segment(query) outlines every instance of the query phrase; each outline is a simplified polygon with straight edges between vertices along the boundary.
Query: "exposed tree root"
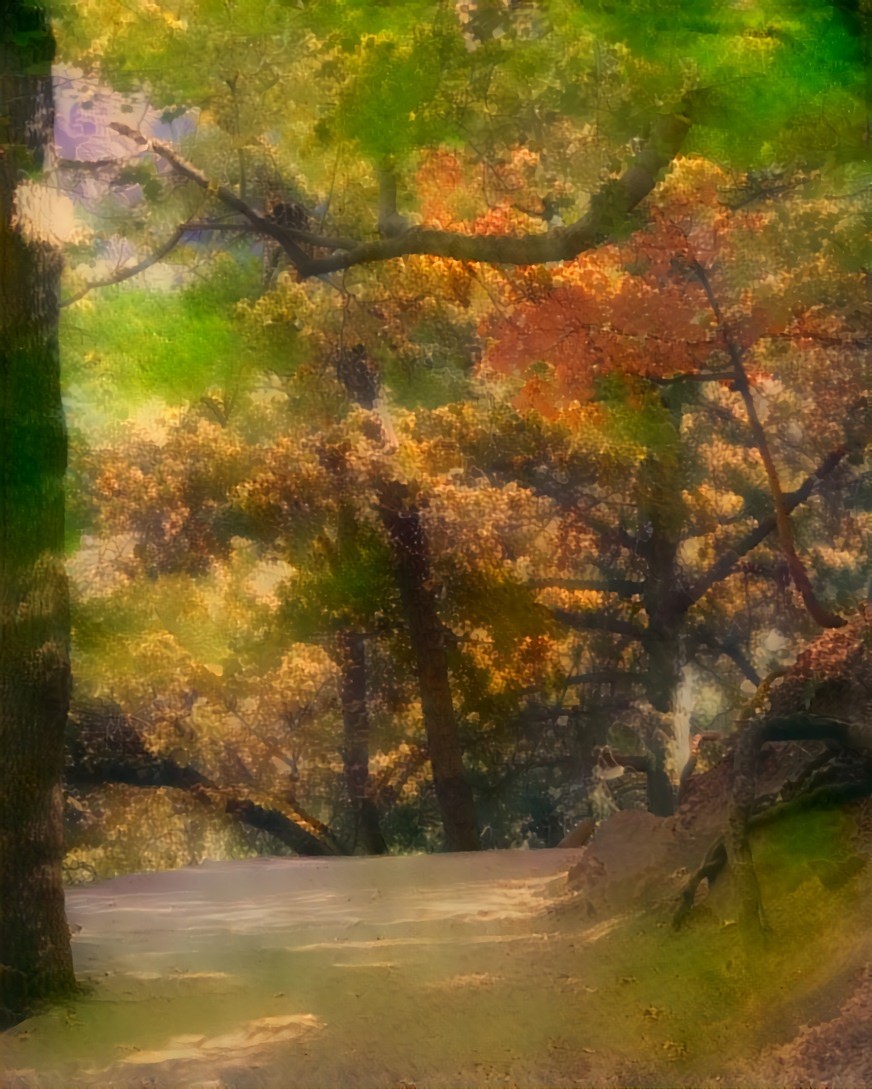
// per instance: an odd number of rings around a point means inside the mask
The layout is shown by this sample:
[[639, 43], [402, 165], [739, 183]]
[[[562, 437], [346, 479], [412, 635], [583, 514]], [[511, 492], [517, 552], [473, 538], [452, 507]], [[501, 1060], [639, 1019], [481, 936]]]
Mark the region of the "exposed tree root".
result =
[[[846, 626], [830, 630], [804, 650], [792, 668], [765, 681], [740, 723], [734, 752], [731, 807], [723, 834], [713, 845], [682, 891], [672, 922], [680, 927], [691, 911], [701, 881], [713, 882], [729, 864], [737, 888], [740, 921], [750, 932], [767, 926], [749, 842], [749, 832], [812, 808], [841, 806], [872, 793], [872, 608], [863, 606]], [[822, 741], [828, 749], [811, 759], [794, 782], [785, 785], [776, 797], [756, 798], [756, 769], [758, 752], [766, 742]], [[822, 861], [820, 875], [823, 884], [833, 886], [862, 865], [850, 859], [832, 863]]]
[[[763, 796], [755, 801], [753, 814], [747, 819], [733, 813], [730, 818], [739, 822], [731, 831], [742, 838], [738, 870], [735, 853], [731, 859], [728, 847], [728, 833], [718, 838], [707, 851], [702, 862], [683, 887], [672, 922], [679, 929], [692, 911], [699, 887], [704, 880], [711, 886], [729, 864], [735, 874], [742, 900], [744, 921], [754, 923], [766, 930], [767, 926], [747, 840], [750, 832], [788, 820], [810, 810], [842, 807], [872, 795], [872, 764], [861, 755], [851, 763], [845, 763], [843, 753], [828, 750], [810, 761], [797, 781], [788, 784], [776, 795]], [[824, 887], [836, 887], [862, 867], [865, 861], [853, 856], [833, 863], [821, 861], [816, 871]]]

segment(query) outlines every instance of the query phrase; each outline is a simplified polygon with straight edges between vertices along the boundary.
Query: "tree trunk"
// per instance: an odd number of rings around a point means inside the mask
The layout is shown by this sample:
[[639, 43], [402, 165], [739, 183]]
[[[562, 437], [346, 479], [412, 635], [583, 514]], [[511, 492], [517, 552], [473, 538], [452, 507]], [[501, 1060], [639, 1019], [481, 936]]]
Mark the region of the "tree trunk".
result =
[[39, 240], [26, 222], [16, 223], [15, 206], [17, 180], [37, 175], [54, 134], [51, 68], [54, 44], [44, 11], [36, 4], [7, 0], [0, 11], [0, 193], [0, 578], [0, 857], [0, 1020], [11, 1023], [23, 1018], [41, 1000], [71, 992], [75, 986], [61, 875], [63, 848], [61, 785], [64, 729], [70, 690], [68, 593], [63, 563], [64, 533], [63, 483], [67, 446], [59, 383], [58, 324], [59, 253], [49, 242]]
[[387, 845], [380, 828], [378, 810], [370, 791], [369, 772], [369, 719], [367, 705], [365, 640], [361, 633], [346, 628], [338, 638], [341, 674], [340, 692], [343, 713], [344, 739], [343, 754], [347, 784], [355, 819], [355, 839], [361, 838], [367, 855], [387, 854]]
[[[681, 671], [682, 598], [679, 592], [678, 546], [685, 515], [682, 502], [683, 468], [680, 460], [678, 437], [682, 410], [680, 405], [670, 407], [670, 415], [676, 441], [650, 455], [640, 467], [639, 494], [640, 521], [644, 523], [647, 536], [640, 549], [646, 563], [647, 571], [643, 599], [648, 616], [648, 629], [643, 641], [648, 660], [645, 682], [646, 695], [655, 712], [668, 717], [670, 729], [674, 728], [675, 702]], [[667, 739], [660, 730], [653, 728], [646, 740], [652, 763], [648, 771], [648, 810], [658, 816], [670, 816], [674, 810], [674, 794], [665, 768]]]
[[379, 511], [390, 540], [402, 604], [409, 631], [421, 696], [422, 710], [437, 799], [442, 817], [447, 849], [455, 851], [480, 850], [480, 843], [473, 797], [463, 765], [459, 734], [452, 701], [444, 629], [438, 614], [437, 601], [431, 578], [429, 551], [418, 508], [410, 501], [407, 487], [398, 481], [382, 481], [379, 490]]
[[[452, 701], [444, 628], [439, 618], [436, 596], [432, 585], [428, 544], [418, 508], [410, 499], [408, 487], [400, 481], [381, 478], [376, 481], [379, 513], [390, 542], [399, 592], [410, 636], [421, 698], [422, 711], [435, 787], [447, 849], [455, 851], [480, 850], [480, 842], [473, 797], [463, 765], [459, 734]], [[337, 375], [351, 401], [368, 409], [374, 408], [378, 400], [378, 380], [362, 346], [340, 351], [336, 359]], [[382, 419], [381, 430], [386, 447], [390, 440]]]

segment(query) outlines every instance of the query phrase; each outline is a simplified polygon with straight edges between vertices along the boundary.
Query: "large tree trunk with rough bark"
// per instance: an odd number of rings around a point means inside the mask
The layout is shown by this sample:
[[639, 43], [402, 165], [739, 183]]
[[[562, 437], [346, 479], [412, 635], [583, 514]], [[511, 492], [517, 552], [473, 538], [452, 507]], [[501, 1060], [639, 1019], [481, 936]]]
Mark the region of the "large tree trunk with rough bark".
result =
[[60, 392], [57, 328], [60, 258], [56, 249], [16, 217], [16, 185], [39, 172], [53, 136], [52, 60], [54, 44], [44, 11], [36, 4], [6, 0], [0, 11], [0, 184], [0, 754], [0, 1021], [10, 1023], [22, 1018], [41, 1000], [70, 992], [75, 985], [61, 878], [63, 847], [61, 785], [64, 729], [70, 689], [68, 595], [63, 563], [64, 529], [63, 483], [67, 446]]
[[407, 487], [398, 481], [382, 481], [379, 491], [379, 511], [391, 544], [398, 586], [409, 632], [419, 684], [424, 722], [437, 799], [443, 823], [447, 849], [458, 851], [479, 850], [480, 844], [473, 797], [463, 764], [458, 728], [452, 700], [444, 627], [438, 615], [437, 599], [432, 583], [427, 540], [417, 507], [410, 499]]

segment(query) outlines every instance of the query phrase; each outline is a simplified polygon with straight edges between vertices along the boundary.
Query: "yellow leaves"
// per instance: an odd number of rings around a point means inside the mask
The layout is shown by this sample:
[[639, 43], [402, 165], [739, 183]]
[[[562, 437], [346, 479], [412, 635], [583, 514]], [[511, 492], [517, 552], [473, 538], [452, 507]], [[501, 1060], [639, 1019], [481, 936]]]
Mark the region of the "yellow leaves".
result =
[[692, 516], [695, 530], [700, 533], [713, 531], [722, 521], [738, 515], [744, 505], [744, 500], [740, 495], [725, 489], [717, 487], [712, 483], [706, 481], [699, 484], [692, 490], [685, 490], [682, 494], [682, 499]]
[[[856, 546], [858, 542], [852, 542], [853, 548], [844, 545], [840, 548], [833, 546], [819, 545], [812, 549], [822, 564], [836, 572], [848, 575], [856, 568], [858, 551]], [[872, 519], [866, 518], [867, 530], [872, 530]]]
[[313, 447], [290, 436], [282, 436], [274, 442], [257, 451], [250, 475], [238, 484], [233, 495], [244, 511], [272, 530], [288, 530], [308, 515], [331, 509], [334, 499], [330, 475], [318, 460], [317, 452]]
[[279, 667], [269, 675], [267, 683], [271, 690], [273, 698], [283, 702], [285, 706], [293, 707], [302, 705], [321, 693], [327, 684], [333, 682], [337, 676], [337, 668], [324, 648], [313, 644], [294, 643], [282, 657]]
[[513, 646], [511, 654], [507, 654], [498, 647], [491, 633], [484, 629], [475, 629], [464, 637], [463, 646], [465, 654], [484, 679], [486, 691], [492, 695], [498, 695], [541, 684], [546, 675], [556, 669], [559, 663], [558, 643], [549, 636], [541, 635], [524, 637]]
[[665, 214], [674, 216], [679, 209], [697, 214], [704, 207], [720, 207], [723, 194], [733, 180], [726, 170], [713, 161], [699, 156], [677, 155], [673, 160], [670, 168], [656, 189], [656, 201]]
[[560, 587], [549, 587], [539, 591], [537, 596], [540, 602], [548, 607], [575, 612], [595, 612], [603, 607], [607, 599], [603, 592], [594, 590], [581, 590], [567, 589]]
[[500, 488], [482, 482], [472, 485], [451, 481], [436, 481], [432, 487], [425, 521], [432, 538], [435, 555], [452, 555], [452, 564], [463, 566], [488, 562], [499, 563], [508, 556], [525, 552], [548, 523], [552, 515], [552, 502], [513, 482]]
[[[404, 740], [391, 749], [381, 749], [370, 756], [369, 771], [375, 794], [382, 797], [396, 796], [404, 803], [414, 802], [431, 779], [431, 768], [422, 748]], [[414, 718], [405, 724], [408, 736], [421, 736], [420, 708], [413, 708]]]

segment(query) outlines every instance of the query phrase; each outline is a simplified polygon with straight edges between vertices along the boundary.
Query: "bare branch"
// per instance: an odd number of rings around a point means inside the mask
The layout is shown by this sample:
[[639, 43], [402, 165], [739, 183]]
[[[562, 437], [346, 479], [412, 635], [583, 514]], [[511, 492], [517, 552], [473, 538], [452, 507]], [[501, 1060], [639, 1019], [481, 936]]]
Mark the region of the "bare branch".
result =
[[647, 674], [638, 672], [616, 669], [606, 669], [568, 676], [565, 680], [565, 685], [572, 686], [592, 684], [601, 685], [631, 685], [644, 683], [647, 678]]
[[[294, 228], [282, 226], [281, 230], [289, 237], [297, 241], [313, 245], [320, 248], [335, 250], [350, 250], [359, 245], [359, 241], [348, 237], [324, 235]], [[261, 233], [260, 228], [250, 223], [220, 223], [208, 221], [192, 221], [189, 225], [189, 230], [204, 231], [250, 233]]]
[[756, 686], [760, 685], [762, 679], [753, 665], [743, 652], [735, 638], [718, 639], [712, 632], [703, 632], [698, 635], [699, 642], [717, 653], [726, 657], [734, 663], [744, 677]]
[[734, 377], [734, 372], [731, 370], [715, 372], [684, 372], [666, 377], [652, 376], [647, 376], [648, 380], [656, 385], [670, 385], [685, 382], [694, 382], [699, 383], [732, 381]]
[[385, 164], [378, 170], [379, 192], [378, 227], [380, 235], [384, 238], [396, 237], [408, 229], [409, 224], [407, 218], [399, 213], [397, 205], [397, 179], [395, 171], [391, 164]]
[[181, 224], [166, 241], [148, 256], [132, 266], [119, 270], [109, 277], [89, 283], [77, 292], [60, 302], [60, 307], [66, 307], [78, 301], [93, 290], [122, 282], [137, 275], [158, 262], [170, 252], [181, 240], [186, 231], [190, 229], [188, 224]]
[[290, 236], [287, 230], [276, 224], [234, 193], [229, 187], [215, 184], [201, 171], [177, 153], [170, 144], [156, 139], [148, 140], [129, 126], [116, 122], [108, 126], [120, 134], [134, 141], [138, 146], [149, 149], [169, 163], [177, 173], [187, 178], [206, 191], [214, 193], [222, 202], [242, 215], [262, 233], [274, 238], [282, 247], [292, 264], [304, 275], [314, 274], [315, 270], [309, 270], [312, 261]]
[[583, 613], [557, 608], [552, 608], [548, 611], [557, 620], [576, 630], [599, 631], [605, 631], [628, 636], [635, 639], [643, 639], [646, 634], [645, 629], [629, 621], [599, 613]]
[[178, 172], [244, 216], [259, 231], [277, 240], [302, 278], [414, 254], [450, 257], [458, 260], [493, 264], [530, 265], [571, 259], [613, 237], [626, 223], [627, 217], [651, 191], [680, 148], [692, 123], [683, 113], [661, 117], [654, 126], [650, 139], [620, 176], [607, 182], [592, 198], [587, 213], [573, 224], [536, 235], [472, 235], [414, 226], [394, 237], [356, 243], [344, 251], [318, 258], [310, 257], [296, 244], [296, 232], [274, 224], [226, 186], [216, 184], [162, 140], [148, 140], [128, 126], [115, 122], [109, 127], [162, 157]]

